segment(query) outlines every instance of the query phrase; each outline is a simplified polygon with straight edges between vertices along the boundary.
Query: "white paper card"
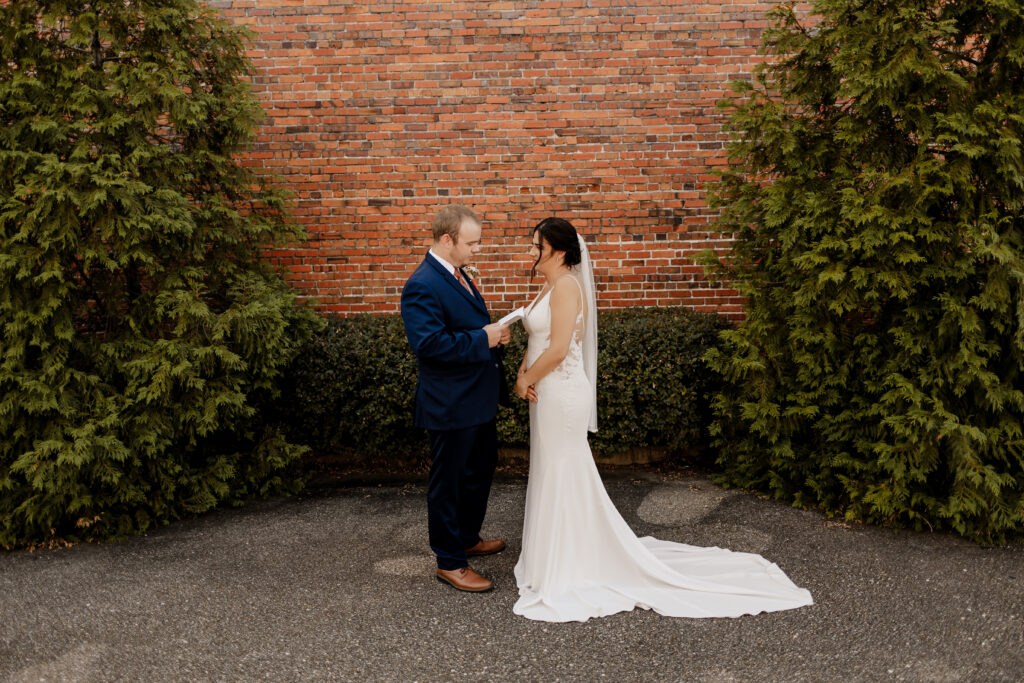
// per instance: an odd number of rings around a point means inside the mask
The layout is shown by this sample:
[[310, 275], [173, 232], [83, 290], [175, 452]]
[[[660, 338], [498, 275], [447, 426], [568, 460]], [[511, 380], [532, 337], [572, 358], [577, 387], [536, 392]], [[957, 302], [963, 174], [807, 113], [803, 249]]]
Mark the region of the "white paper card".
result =
[[498, 321], [500, 325], [510, 325], [515, 322], [524, 318], [524, 307], [519, 307], [503, 317]]

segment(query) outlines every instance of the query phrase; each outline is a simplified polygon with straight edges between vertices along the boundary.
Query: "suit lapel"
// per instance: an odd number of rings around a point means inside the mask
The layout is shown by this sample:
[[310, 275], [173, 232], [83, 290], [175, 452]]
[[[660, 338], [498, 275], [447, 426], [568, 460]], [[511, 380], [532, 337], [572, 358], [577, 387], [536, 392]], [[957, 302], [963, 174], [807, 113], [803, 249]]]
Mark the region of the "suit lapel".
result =
[[460, 295], [473, 304], [482, 312], [487, 313], [486, 306], [474, 283], [462, 273], [469, 285], [472, 292], [469, 291], [459, 283], [458, 279], [452, 274], [435, 258], [428, 253], [425, 259], [442, 277]]
[[[469, 285], [469, 286], [475, 296], [470, 297], [477, 303], [480, 304], [485, 311], [486, 307], [483, 298], [472, 279], [466, 276], [466, 273], [460, 269], [463, 277]], [[459, 289], [468, 294], [463, 286], [458, 285]]]

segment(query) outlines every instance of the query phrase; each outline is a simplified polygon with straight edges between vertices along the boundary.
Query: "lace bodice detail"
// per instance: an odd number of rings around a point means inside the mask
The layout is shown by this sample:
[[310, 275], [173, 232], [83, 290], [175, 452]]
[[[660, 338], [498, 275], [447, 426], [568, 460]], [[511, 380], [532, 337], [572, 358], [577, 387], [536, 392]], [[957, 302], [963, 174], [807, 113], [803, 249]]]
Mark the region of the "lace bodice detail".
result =
[[[550, 289], [537, 297], [527, 310], [523, 323], [529, 337], [527, 353], [527, 367], [531, 366], [550, 345], [551, 324]], [[585, 377], [582, 349], [584, 314], [584, 308], [581, 288], [580, 309], [575, 322], [575, 326], [567, 354], [561, 363], [553, 369], [549, 375], [567, 380], [579, 377]]]

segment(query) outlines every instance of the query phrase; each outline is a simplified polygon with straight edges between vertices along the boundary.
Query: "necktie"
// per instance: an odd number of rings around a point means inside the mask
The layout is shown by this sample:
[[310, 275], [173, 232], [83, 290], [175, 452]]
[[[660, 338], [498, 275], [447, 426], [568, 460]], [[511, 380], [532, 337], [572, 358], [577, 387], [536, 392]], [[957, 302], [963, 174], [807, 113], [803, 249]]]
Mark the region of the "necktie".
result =
[[459, 269], [456, 268], [454, 271], [455, 276], [462, 286], [471, 294], [473, 293], [471, 288], [462, 275]]

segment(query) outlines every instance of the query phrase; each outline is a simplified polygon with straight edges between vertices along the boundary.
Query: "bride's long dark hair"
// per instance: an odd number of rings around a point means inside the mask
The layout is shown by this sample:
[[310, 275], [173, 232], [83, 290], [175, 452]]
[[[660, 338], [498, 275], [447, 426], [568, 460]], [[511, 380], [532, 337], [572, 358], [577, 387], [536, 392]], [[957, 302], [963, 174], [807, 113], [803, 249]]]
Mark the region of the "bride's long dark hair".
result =
[[[581, 253], [577, 233], [573, 225], [568, 221], [559, 217], [551, 216], [538, 223], [533, 230], [533, 234], [541, 238], [541, 247], [545, 241], [553, 251], [564, 251], [564, 264], [570, 268], [581, 263]], [[531, 278], [536, 276], [536, 268], [543, 255], [541, 251], [531, 269]]]

